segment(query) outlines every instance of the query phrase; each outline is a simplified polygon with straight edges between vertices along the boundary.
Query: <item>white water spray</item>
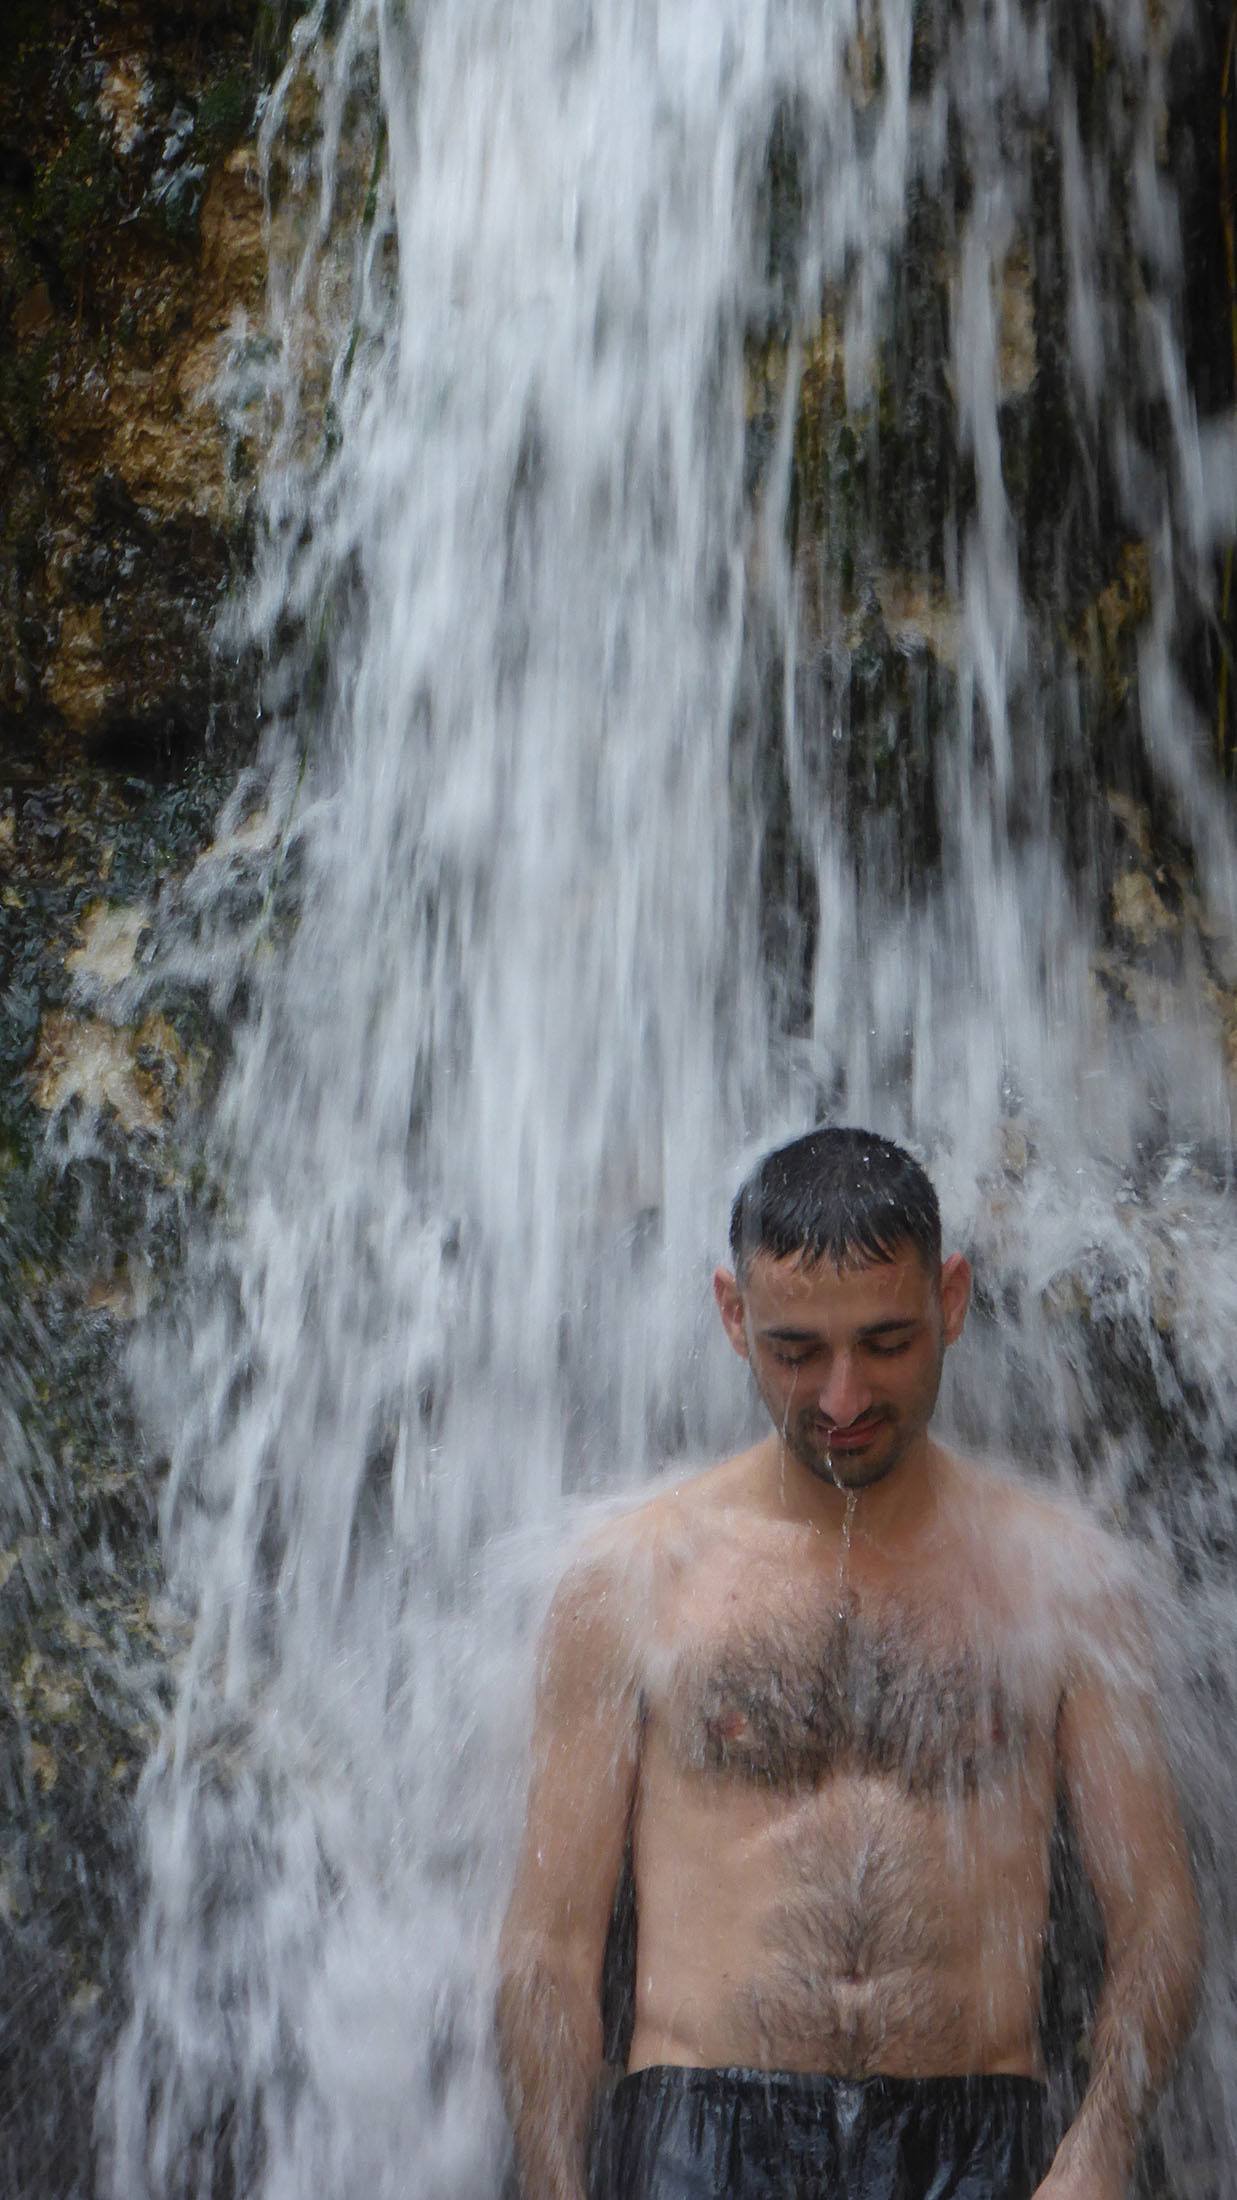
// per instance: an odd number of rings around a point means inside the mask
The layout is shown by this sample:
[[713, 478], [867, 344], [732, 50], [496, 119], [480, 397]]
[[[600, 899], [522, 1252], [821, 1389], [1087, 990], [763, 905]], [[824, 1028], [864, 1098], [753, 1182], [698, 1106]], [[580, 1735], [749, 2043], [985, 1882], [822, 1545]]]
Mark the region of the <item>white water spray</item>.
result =
[[[707, 1322], [707, 1276], [742, 1161], [822, 1112], [915, 1138], [1007, 1305], [958, 1370], [953, 1409], [969, 1435], [1063, 1472], [1097, 1423], [1095, 1373], [1054, 1318], [1053, 1278], [1090, 1279], [1092, 1318], [1135, 1336], [1164, 1415], [1188, 1393], [1199, 1553], [1221, 1533], [1230, 1502], [1204, 1464], [1236, 1404], [1224, 1342], [1237, 1291], [1214, 1181], [1185, 1157], [1229, 1142], [1223, 1068], [1187, 986], [1153, 1039], [1114, 1042], [1093, 988], [1094, 923], [1066, 862], [1052, 761], [1065, 718], [1085, 752], [1082, 682], [1043, 654], [1002, 465], [1002, 287], [1034, 222], [1033, 146], [1061, 146], [1073, 392], [1097, 451], [1117, 452], [1133, 531], [1150, 542], [1152, 611], [1139, 674], [1143, 740], [1194, 844], [1217, 917], [1228, 848], [1173, 658], [1179, 591], [1202, 588], [1221, 517], [1199, 449], [1173, 327], [1173, 210], [1147, 133], [1163, 65], [1137, 11], [1112, 23], [1139, 89], [1127, 150], [1149, 283], [1130, 361], [1101, 247], [1114, 179], [1079, 136], [1075, 91], [1036, 8], [963, 6], [925, 76], [909, 0], [526, 0], [361, 0], [307, 19], [264, 129], [275, 207], [265, 548], [246, 617], [271, 650], [277, 725], [163, 951], [230, 1007], [243, 974], [250, 1002], [211, 1136], [224, 1212], [195, 1254], [179, 1317], [146, 1341], [141, 1387], [173, 1460], [165, 1512], [171, 1582], [188, 1630], [175, 1703], [144, 1789], [150, 1880], [134, 1958], [134, 2004], [102, 2105], [114, 2200], [234, 2190], [253, 2200], [462, 2200], [494, 2194], [502, 2155], [489, 2026], [492, 1939], [517, 1817], [530, 1629], [568, 1493], [628, 1488], [666, 1457], [701, 1456], [738, 1436], [745, 1409]], [[818, 540], [791, 557], [787, 508], [801, 341], [829, 296], [846, 407], [875, 436], [891, 286], [915, 207], [944, 183], [952, 117], [972, 184], [951, 236], [946, 392], [969, 480], [930, 547], [955, 633], [956, 697], [932, 733], [937, 856], [907, 863], [907, 818], [849, 807], [867, 739], [855, 608], [879, 546], [829, 508]], [[1227, 2102], [1218, 1987], [1181, 2147]], [[1091, 1464], [1114, 1502], [1130, 1503], [1153, 1472], [1140, 1422]], [[744, 402], [756, 348], [775, 358], [771, 448], [755, 457]], [[1205, 1280], [1164, 1344], [1155, 1280], [1170, 1263]], [[295, 152], [290, 92], [315, 79], [323, 118], [315, 156]], [[1207, 1825], [1228, 1807], [1226, 1778], [1197, 1756], [1194, 1793]], [[1213, 1646], [1233, 1639], [1224, 1600], [1204, 1582], [1195, 1623]], [[221, 888], [249, 861], [265, 883], [241, 925]], [[793, 893], [768, 854], [779, 834], [795, 851]], [[781, 191], [793, 249], [769, 243]], [[1144, 424], [1156, 406], [1172, 433], [1151, 449]]]

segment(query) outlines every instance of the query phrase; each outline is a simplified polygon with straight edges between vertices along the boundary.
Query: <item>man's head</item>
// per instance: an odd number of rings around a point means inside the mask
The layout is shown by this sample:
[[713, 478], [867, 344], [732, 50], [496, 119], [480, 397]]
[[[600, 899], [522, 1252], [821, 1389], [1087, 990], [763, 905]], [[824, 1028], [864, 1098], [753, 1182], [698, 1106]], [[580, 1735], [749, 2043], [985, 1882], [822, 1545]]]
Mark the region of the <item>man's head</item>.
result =
[[730, 1216], [733, 1270], [718, 1269], [714, 1289], [730, 1343], [751, 1365], [754, 1381], [789, 1453], [814, 1475], [855, 1490], [884, 1479], [923, 1443], [938, 1393], [945, 1349], [961, 1334], [969, 1298], [970, 1270], [960, 1254], [942, 1262], [939, 1208], [934, 1190], [922, 1168], [900, 1146], [858, 1128], [820, 1128], [765, 1156], [740, 1188]]

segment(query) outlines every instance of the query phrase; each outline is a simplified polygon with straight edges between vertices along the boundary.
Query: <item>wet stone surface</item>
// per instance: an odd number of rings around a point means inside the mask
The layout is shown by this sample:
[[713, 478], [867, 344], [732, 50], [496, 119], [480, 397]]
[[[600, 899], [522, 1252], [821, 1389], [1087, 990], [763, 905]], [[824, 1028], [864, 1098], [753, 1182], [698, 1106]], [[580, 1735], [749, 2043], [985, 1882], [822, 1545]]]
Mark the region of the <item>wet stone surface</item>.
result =
[[229, 673], [209, 648], [208, 618], [248, 556], [249, 454], [210, 401], [231, 331], [261, 308], [264, 267], [261, 206], [249, 137], [272, 34], [255, 2], [159, 9], [130, 0], [88, 11], [65, 0], [14, 0], [0, 22], [0, 749], [62, 736], [78, 748], [122, 767], [164, 770], [235, 727], [244, 707], [245, 667]]
[[0, 1350], [0, 1431], [5, 1467], [0, 1504], [0, 1932], [10, 2022], [0, 2140], [0, 2183], [6, 2191], [54, 2196], [84, 2191], [99, 2062], [125, 2002], [124, 1969], [136, 1875], [132, 1799], [162, 1701], [176, 1638], [159, 1606], [155, 1516], [161, 1475], [130, 1413], [124, 1369], [127, 1338], [174, 1255], [196, 1187], [181, 1138], [211, 1045], [187, 998], [126, 1000], [150, 933], [147, 916], [207, 840], [225, 772], [200, 765], [169, 785], [76, 767], [49, 785], [44, 754], [0, 777]]

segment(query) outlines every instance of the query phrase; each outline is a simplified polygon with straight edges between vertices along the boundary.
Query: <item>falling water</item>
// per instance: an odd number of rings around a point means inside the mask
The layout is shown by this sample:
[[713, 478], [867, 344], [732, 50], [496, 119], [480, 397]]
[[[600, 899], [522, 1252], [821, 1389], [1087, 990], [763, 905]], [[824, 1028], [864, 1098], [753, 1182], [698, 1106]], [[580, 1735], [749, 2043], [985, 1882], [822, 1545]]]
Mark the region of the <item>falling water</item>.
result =
[[[264, 547], [235, 631], [266, 652], [266, 740], [166, 923], [159, 959], [239, 1027], [205, 1152], [213, 1198], [172, 1307], [144, 1336], [138, 1387], [172, 1461], [164, 1514], [178, 1681], [144, 1790], [148, 1887], [135, 1938], [132, 2009], [100, 2107], [114, 2199], [233, 2192], [252, 2200], [459, 2200], [496, 2193], [504, 2145], [489, 2030], [493, 1935], [518, 1815], [530, 1637], [571, 1509], [737, 1439], [750, 1414], [705, 1312], [729, 1191], [752, 1152], [825, 1113], [910, 1137], [935, 1169], [952, 1234], [977, 1251], [982, 1303], [951, 1380], [954, 1428], [1034, 1471], [1089, 1479], [1102, 1503], [1177, 1561], [1204, 1686], [1182, 1703], [1182, 1756], [1204, 1869], [1233, 1798], [1213, 1722], [1230, 1700], [1234, 1620], [1221, 1581], [1237, 1264], [1224, 1230], [1228, 1094], [1207, 1001], [1224, 956], [1230, 847], [1181, 657], [1237, 480], [1233, 440], [1196, 424], [1178, 335], [1176, 207], [1157, 143], [1169, 30], [1135, 4], [1099, 8], [1087, 43], [1064, 8], [852, 0], [356, 0], [306, 16], [262, 124], [273, 250], [269, 328], [238, 340], [228, 393], [265, 421]], [[1082, 568], [1100, 594], [1103, 542], [1144, 544], [1145, 616], [1121, 726], [1138, 775], [1192, 852], [1208, 921], [1137, 1029], [1109, 1014], [1095, 977], [1114, 838], [1096, 692], [1068, 595]], [[1214, 1891], [1212, 1986], [1193, 2063], [1163, 2117], [1172, 2165], [1225, 2157], [1232, 2068], [1225, 1912]], [[1016, 482], [1047, 389], [1064, 479]]]

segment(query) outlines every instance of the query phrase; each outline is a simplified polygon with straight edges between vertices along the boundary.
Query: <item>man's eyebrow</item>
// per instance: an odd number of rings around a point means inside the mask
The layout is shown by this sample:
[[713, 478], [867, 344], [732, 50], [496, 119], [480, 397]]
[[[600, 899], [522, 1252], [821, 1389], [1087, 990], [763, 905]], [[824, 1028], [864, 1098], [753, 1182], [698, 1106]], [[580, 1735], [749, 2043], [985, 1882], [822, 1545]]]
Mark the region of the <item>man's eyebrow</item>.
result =
[[901, 1317], [890, 1317], [883, 1320], [863, 1327], [857, 1333], [860, 1337], [870, 1338], [914, 1327], [919, 1319], [916, 1315], [909, 1315]]

